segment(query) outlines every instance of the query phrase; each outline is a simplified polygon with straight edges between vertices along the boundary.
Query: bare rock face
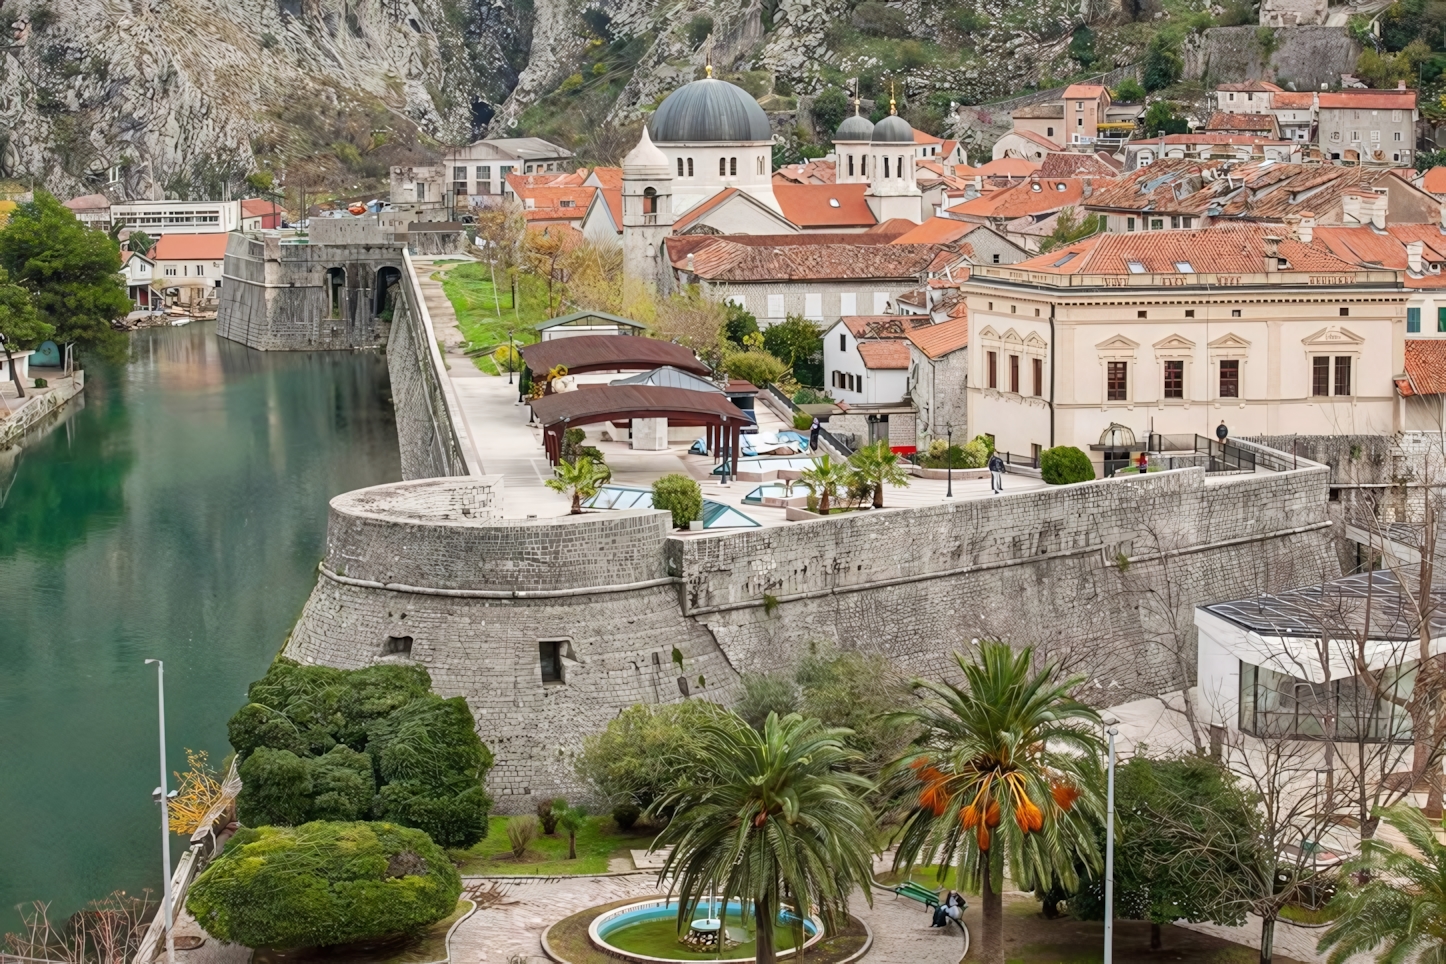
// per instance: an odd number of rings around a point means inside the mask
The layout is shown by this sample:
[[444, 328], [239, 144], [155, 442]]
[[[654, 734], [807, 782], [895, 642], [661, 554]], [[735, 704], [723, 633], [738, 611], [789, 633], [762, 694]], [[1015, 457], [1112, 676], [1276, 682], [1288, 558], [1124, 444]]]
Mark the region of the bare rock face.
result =
[[320, 137], [334, 117], [361, 103], [441, 140], [466, 140], [489, 102], [499, 102], [514, 84], [511, 49], [522, 31], [511, 11], [481, 0], [407, 0], [30, 0], [26, 7], [0, 3], [11, 38], [0, 50], [0, 176], [33, 177], [63, 195], [101, 190], [132, 197], [213, 193], [253, 170], [255, 147], [273, 137], [284, 113], [293, 127], [315, 120]]

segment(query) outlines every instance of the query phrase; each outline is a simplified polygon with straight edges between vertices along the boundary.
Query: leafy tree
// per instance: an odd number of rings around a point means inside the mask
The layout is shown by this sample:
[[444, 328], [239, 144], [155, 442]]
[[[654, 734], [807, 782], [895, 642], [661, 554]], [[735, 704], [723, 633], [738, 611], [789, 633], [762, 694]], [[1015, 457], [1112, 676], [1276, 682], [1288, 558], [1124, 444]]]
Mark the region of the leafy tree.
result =
[[836, 497], [840, 488], [848, 484], [852, 471], [847, 462], [836, 461], [829, 455], [825, 454], [813, 460], [813, 464], [801, 472], [799, 482], [818, 498], [819, 514], [828, 515], [831, 500]]
[[28, 291], [40, 320], [54, 329], [57, 341], [78, 344], [110, 360], [124, 360], [129, 346], [125, 336], [111, 327], [111, 322], [126, 315], [132, 307], [118, 272], [120, 267], [118, 245], [105, 234], [87, 229], [48, 192], [36, 191], [34, 200], [18, 206], [0, 234], [0, 264], [12, 282]]
[[861, 756], [856, 765], [865, 775], [874, 777], [907, 746], [911, 733], [909, 726], [891, 715], [913, 704], [913, 696], [908, 684], [887, 659], [876, 654], [843, 652], [811, 654], [802, 661], [794, 677], [802, 690], [800, 712], [806, 716], [820, 719], [825, 725], [850, 730], [844, 741]]
[[730, 352], [724, 355], [722, 365], [723, 371], [731, 377], [745, 380], [760, 388], [780, 380], [788, 370], [788, 366], [781, 360], [766, 350], [752, 348], [744, 351]]
[[1446, 958], [1446, 851], [1430, 821], [1419, 810], [1402, 801], [1377, 813], [1404, 838], [1410, 850], [1377, 837], [1363, 841], [1360, 855], [1347, 867], [1350, 871], [1329, 906], [1337, 915], [1319, 941], [1317, 952], [1328, 953], [1328, 964], [1342, 964], [1352, 955], [1371, 952], [1381, 964], [1400, 964], [1409, 960], [1436, 963]]
[[1090, 237], [1105, 230], [1105, 217], [1098, 214], [1089, 214], [1081, 218], [1073, 205], [1065, 208], [1059, 213], [1054, 230], [1040, 242], [1040, 252], [1045, 253]]
[[156, 241], [143, 231], [133, 230], [129, 235], [126, 242], [126, 250], [136, 253], [147, 254], [154, 248]]
[[1095, 48], [1095, 34], [1088, 25], [1080, 25], [1073, 33], [1068, 51], [1069, 56], [1077, 62], [1082, 70], [1089, 70], [1097, 59]]
[[344, 823], [314, 822], [298, 827], [242, 828], [192, 885], [185, 906], [207, 932], [217, 940], [252, 947], [302, 947], [335, 945], [418, 931], [454, 912], [462, 888], [459, 874], [444, 852], [421, 831], [384, 823]]
[[271, 825], [294, 826], [307, 822], [311, 806], [312, 779], [308, 762], [287, 749], [273, 749], [263, 746], [252, 753], [239, 765], [238, 772], [243, 782], [243, 788], [237, 800], [238, 820], [249, 826]]
[[261, 195], [270, 193], [274, 187], [274, 177], [272, 172], [258, 170], [247, 174], [244, 180], [247, 187], [253, 194]]
[[811, 108], [814, 121], [820, 137], [831, 140], [833, 135], [848, 114], [850, 105], [847, 97], [841, 89], [830, 86], [815, 98]]
[[724, 324], [724, 337], [731, 343], [739, 347], [745, 347], [745, 340], [747, 336], [759, 333], [759, 327], [755, 316], [744, 308], [733, 302], [727, 302], [726, 307], [726, 320]]
[[837, 919], [855, 885], [870, 899], [873, 815], [862, 800], [873, 784], [847, 768], [857, 755], [844, 746], [845, 732], [824, 728], [816, 719], [770, 714], [760, 732], [732, 713], [705, 724], [700, 732], [703, 765], [683, 774], [680, 786], [657, 806], [674, 814], [656, 844], [673, 848], [659, 874], [659, 882], [672, 876], [679, 899], [679, 927], [694, 913], [700, 901], [714, 892], [752, 906], [756, 931], [756, 960], [761, 964], [775, 964], [774, 931], [786, 901], [799, 919], [821, 912], [827, 922]]
[[1113, 100], [1125, 103], [1136, 103], [1144, 100], [1147, 95], [1146, 91], [1134, 77], [1126, 77], [1112, 92]]
[[848, 460], [857, 478], [871, 488], [874, 508], [879, 509], [884, 507], [883, 486], [887, 484], [897, 487], [908, 487], [909, 476], [902, 466], [900, 456], [891, 450], [886, 439], [881, 439], [874, 443], [860, 448]]
[[560, 810], [554, 811], [557, 815], [557, 826], [567, 834], [569, 847], [568, 860], [576, 859], [576, 836], [585, 824], [587, 812], [584, 808], [577, 806], [568, 806], [564, 805]]
[[751, 726], [760, 730], [770, 715], [785, 716], [799, 711], [801, 702], [799, 689], [794, 680], [785, 674], [773, 673], [744, 673], [740, 680], [743, 692], [733, 707], [733, 711]]
[[3, 348], [6, 360], [19, 397], [24, 399], [25, 391], [12, 360], [12, 351], [33, 347], [53, 334], [54, 328], [39, 318], [32, 303], [30, 295], [25, 289], [9, 282], [5, 269], [0, 268], [0, 335], [4, 336]]
[[374, 806], [376, 816], [423, 829], [442, 846], [469, 846], [487, 835], [487, 812], [491, 802], [481, 783], [494, 758], [478, 738], [470, 710], [462, 697], [443, 698], [430, 693], [408, 703], [369, 726], [368, 748], [383, 782]]
[[689, 348], [715, 368], [723, 355], [722, 330], [727, 317], [726, 310], [722, 304], [709, 298], [697, 285], [690, 285], [657, 303], [654, 330], [656, 335]]
[[1184, 133], [1188, 133], [1188, 122], [1175, 111], [1174, 105], [1167, 101], [1158, 100], [1149, 106], [1141, 120], [1141, 125], [1147, 137]]
[[938, 857], [941, 881], [955, 867], [958, 888], [983, 894], [982, 956], [986, 964], [1004, 964], [1002, 882], [1006, 854], [1013, 882], [1027, 890], [1059, 881], [1071, 889], [1077, 883], [1076, 866], [1096, 867], [1100, 861], [1092, 820], [1100, 816], [1099, 714], [1069, 695], [1084, 677], [1061, 678], [1055, 663], [1035, 670], [1031, 647], [1016, 652], [1004, 643], [984, 642], [968, 657], [955, 653], [966, 685], [916, 681], [922, 704], [899, 715], [920, 730], [918, 737], [893, 768], [899, 803], [908, 808], [895, 859], [896, 866], [909, 867]]
[[1178, 81], [1183, 71], [1183, 62], [1178, 52], [1164, 33], [1155, 35], [1148, 46], [1141, 70], [1141, 78], [1144, 89], [1149, 93], [1171, 86]]
[[1054, 485], [1071, 484], [1092, 480], [1094, 476], [1093, 464], [1082, 450], [1072, 446], [1058, 446], [1045, 450], [1040, 456], [1040, 467], [1043, 480], [1048, 484]]
[[[1248, 878], [1257, 862], [1258, 841], [1251, 829], [1257, 824], [1255, 805], [1230, 772], [1215, 760], [1194, 756], [1160, 761], [1138, 755], [1116, 770], [1115, 912], [1119, 917], [1150, 921], [1152, 950], [1161, 947], [1161, 925], [1178, 920], [1243, 925], [1249, 905], [1239, 881]], [[1078, 892], [1069, 898], [1071, 912], [1081, 919], [1103, 919], [1104, 878], [1092, 873]], [[1100, 828], [1100, 847], [1105, 842]]]
[[767, 351], [784, 362], [787, 367], [796, 371], [799, 365], [822, 353], [822, 332], [816, 324], [798, 315], [791, 314], [782, 322], [771, 326], [763, 331], [764, 346]]
[[610, 721], [602, 732], [587, 737], [575, 765], [578, 775], [614, 803], [629, 801], [648, 809], [674, 789], [678, 775], [700, 765], [702, 752], [697, 739], [699, 728], [722, 710], [714, 704], [699, 700], [689, 700], [680, 703], [664, 705], [641, 704], [627, 708]]
[[570, 514], [582, 514], [582, 502], [594, 496], [611, 477], [611, 471], [609, 467], [586, 456], [580, 456], [574, 462], [562, 461], [555, 467], [555, 477], [544, 481], [547, 487], [561, 493], [571, 495], [571, 505]]
[[1436, 150], [1421, 150], [1416, 152], [1415, 159], [1415, 169], [1419, 172], [1424, 172], [1434, 167], [1446, 165], [1446, 148]]
[[673, 525], [680, 529], [687, 528], [690, 522], [702, 518], [702, 508], [703, 500], [700, 486], [696, 481], [685, 475], [675, 473], [664, 476], [652, 483], [653, 508], [671, 512]]

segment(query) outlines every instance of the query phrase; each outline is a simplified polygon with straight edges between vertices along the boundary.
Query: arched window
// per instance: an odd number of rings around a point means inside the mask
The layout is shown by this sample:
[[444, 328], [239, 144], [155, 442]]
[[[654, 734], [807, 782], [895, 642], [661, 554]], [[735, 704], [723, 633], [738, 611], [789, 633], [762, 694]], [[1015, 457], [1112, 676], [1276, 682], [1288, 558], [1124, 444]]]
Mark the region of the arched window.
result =
[[890, 169], [889, 160], [886, 155], [883, 159], [884, 168], [883, 175], [885, 179], [890, 178]]
[[344, 302], [343, 294], [346, 283], [345, 269], [340, 267], [328, 268], [326, 273], [328, 304], [328, 318], [339, 318], [343, 316]]
[[860, 176], [867, 176], [867, 159], [868, 155], [861, 155], [859, 159], [859, 172]]
[[719, 162], [719, 171], [720, 177], [726, 176], [726, 158], [720, 157]]
[[765, 161], [764, 156], [760, 154], [756, 159], [757, 174], [761, 176], [765, 173], [764, 168]]
[[850, 177], [854, 176], [855, 172], [854, 155], [850, 154], [847, 158], [847, 172]]
[[732, 156], [729, 160], [729, 172], [730, 176], [737, 176], [737, 158]]
[[684, 161], [681, 157], [677, 159], [677, 177], [684, 177]]
[[897, 159], [897, 177], [903, 180], [906, 176], [906, 173], [904, 165], [904, 157], [900, 155]]
[[691, 178], [694, 176], [694, 163], [693, 158], [687, 158], [687, 176]]
[[647, 187], [643, 194], [643, 213], [648, 214], [653, 214], [657, 213], [657, 192], [653, 187]]

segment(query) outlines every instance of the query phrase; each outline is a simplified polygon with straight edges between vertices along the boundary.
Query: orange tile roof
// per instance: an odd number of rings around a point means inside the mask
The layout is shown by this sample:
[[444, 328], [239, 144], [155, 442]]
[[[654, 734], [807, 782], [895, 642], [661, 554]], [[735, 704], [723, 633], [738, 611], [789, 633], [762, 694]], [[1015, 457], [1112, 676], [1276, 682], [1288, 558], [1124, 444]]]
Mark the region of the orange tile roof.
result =
[[1218, 84], [1216, 90], [1228, 92], [1234, 91], [1241, 92], [1281, 92], [1282, 88], [1270, 82], [1253, 79], [1249, 79], [1243, 82], [1227, 83]]
[[248, 217], [264, 216], [284, 213], [281, 207], [274, 201], [268, 199], [254, 198], [250, 198], [241, 200], [241, 209], [243, 216]]
[[819, 159], [813, 159], [800, 164], [784, 165], [772, 174], [774, 183], [819, 184], [831, 184], [837, 181], [836, 162]]
[[740, 193], [738, 189], [729, 187], [725, 189], [712, 197], [697, 204], [676, 220], [673, 226], [674, 233], [680, 232], [693, 223], [704, 214], [716, 208], [731, 197]]
[[773, 192], [785, 217], [802, 228], [875, 225], [876, 219], [865, 199], [868, 184], [773, 184]]
[[592, 169], [590, 177], [596, 178], [604, 189], [622, 189], [622, 169], [618, 167], [599, 166]]
[[[869, 236], [888, 235], [891, 240], [911, 230], [916, 226], [915, 222], [905, 218], [891, 218], [877, 224], [865, 230], [862, 235]], [[857, 234], [850, 237], [858, 237]]]
[[910, 331], [907, 336], [908, 340], [928, 358], [936, 359], [967, 346], [969, 338], [969, 326], [967, 314], [960, 313], [941, 323]]
[[954, 215], [1010, 219], [1050, 211], [1077, 204], [1083, 199], [1083, 181], [1078, 178], [1032, 178], [1014, 187], [990, 193], [949, 208]]
[[932, 320], [927, 316], [887, 315], [862, 315], [858, 316], [843, 316], [839, 321], [859, 340], [876, 339], [898, 339], [907, 337], [910, 331], [931, 326]]
[[945, 244], [954, 242], [980, 227], [977, 223], [957, 221], [951, 218], [935, 216], [928, 219], [894, 240], [894, 244], [909, 243]]
[[1429, 193], [1437, 195], [1446, 195], [1446, 167], [1438, 166], [1426, 171], [1420, 185], [1421, 189]]
[[1314, 106], [1314, 93], [1308, 92], [1279, 91], [1272, 97], [1272, 108], [1277, 109], [1306, 109]]
[[721, 240], [695, 251], [691, 270], [684, 255], [681, 259], [669, 249], [674, 268], [688, 270], [709, 281], [750, 282], [816, 280], [860, 280], [917, 278], [928, 271], [937, 251], [936, 245], [826, 244], [784, 246], [766, 248]]
[[1072, 84], [1067, 87], [1062, 95], [1063, 99], [1089, 99], [1096, 98], [1103, 94], [1107, 94], [1107, 90], [1104, 86], [1088, 84]]
[[1412, 89], [1391, 91], [1385, 90], [1344, 89], [1337, 92], [1320, 92], [1318, 96], [1320, 108], [1353, 109], [1415, 109], [1417, 105], [1417, 92]]
[[1222, 112], [1218, 111], [1211, 114], [1203, 129], [1204, 131], [1265, 132], [1275, 133], [1278, 128], [1275, 116], [1271, 114]]
[[865, 368], [873, 370], [893, 370], [908, 369], [910, 362], [909, 350], [906, 343], [902, 341], [887, 340], [883, 341], [862, 342], [857, 346]]
[[1416, 339], [1406, 338], [1405, 343], [1405, 380], [1397, 380], [1397, 386], [1403, 396], [1422, 394], [1446, 394], [1446, 339]]
[[1119, 170], [1096, 154], [1059, 151], [1046, 155], [1039, 171], [1040, 177], [1074, 177], [1085, 176], [1113, 178], [1119, 176]]
[[1039, 170], [1040, 163], [1020, 158], [1010, 158], [1006, 157], [988, 162], [969, 172], [970, 176], [975, 173], [985, 176], [1025, 177]]
[[914, 141], [917, 144], [932, 144], [936, 143], [943, 144], [942, 138], [928, 133], [915, 128], [913, 129]]
[[149, 254], [153, 261], [218, 261], [223, 259], [229, 237], [229, 233], [205, 233], [201, 234], [168, 234], [159, 238]]
[[[1018, 263], [1014, 268], [1059, 274], [1133, 275], [1128, 262], [1140, 264], [1145, 273], [1179, 275], [1176, 263], [1187, 263], [1198, 273], [1255, 274], [1265, 271], [1265, 235], [1284, 232], [1281, 227], [1249, 223], [1234, 223], [1204, 229], [1130, 233], [1106, 233]], [[1324, 243], [1305, 244], [1287, 237], [1279, 241], [1278, 254], [1296, 271], [1354, 272], [1359, 267], [1331, 253]]]

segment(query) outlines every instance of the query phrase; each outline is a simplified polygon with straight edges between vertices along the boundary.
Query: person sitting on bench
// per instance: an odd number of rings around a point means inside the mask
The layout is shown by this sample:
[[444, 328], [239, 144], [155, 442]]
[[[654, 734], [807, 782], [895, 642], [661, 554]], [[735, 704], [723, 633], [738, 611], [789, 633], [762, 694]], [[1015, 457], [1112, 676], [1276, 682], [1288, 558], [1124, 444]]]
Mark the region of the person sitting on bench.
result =
[[946, 927], [951, 920], [957, 921], [961, 915], [964, 904], [964, 900], [961, 895], [951, 890], [945, 899], [935, 910], [931, 927]]

